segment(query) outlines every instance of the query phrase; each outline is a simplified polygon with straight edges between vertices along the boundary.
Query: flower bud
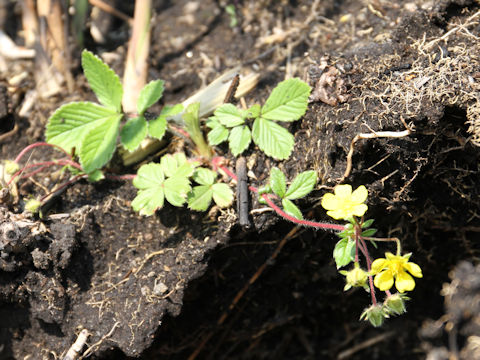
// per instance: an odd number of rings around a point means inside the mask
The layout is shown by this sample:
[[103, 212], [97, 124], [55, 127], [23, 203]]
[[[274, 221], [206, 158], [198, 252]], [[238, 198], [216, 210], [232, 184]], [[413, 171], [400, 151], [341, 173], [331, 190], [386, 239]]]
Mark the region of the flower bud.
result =
[[389, 317], [387, 313], [386, 313], [381, 305], [373, 305], [368, 308], [364, 310], [364, 311], [361, 315], [360, 320], [367, 320], [375, 327], [379, 327], [383, 324], [384, 320], [384, 319]]
[[353, 270], [347, 271], [343, 270], [339, 272], [346, 277], [346, 284], [343, 291], [346, 291], [353, 287], [362, 287], [368, 291], [369, 289], [367, 283], [368, 277], [368, 273], [362, 269], [360, 267], [359, 263], [355, 261]]
[[392, 295], [391, 295], [386, 298], [383, 304], [383, 307], [386, 313], [389, 314], [400, 315], [406, 312], [405, 301], [409, 299], [409, 298], [402, 294], [397, 293]]
[[17, 172], [20, 168], [18, 163], [14, 162], [15, 161], [6, 160], [4, 165], [5, 171], [7, 174], [12, 175]]

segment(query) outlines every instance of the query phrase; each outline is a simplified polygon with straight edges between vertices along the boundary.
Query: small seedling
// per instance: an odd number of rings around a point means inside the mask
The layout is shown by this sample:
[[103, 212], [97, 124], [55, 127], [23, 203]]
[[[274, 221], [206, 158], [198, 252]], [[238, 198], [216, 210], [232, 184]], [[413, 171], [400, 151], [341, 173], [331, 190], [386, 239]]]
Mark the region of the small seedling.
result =
[[[282, 82], [273, 90], [263, 107], [257, 104], [246, 110], [239, 109], [232, 104], [225, 104], [219, 107], [209, 119], [207, 125], [211, 130], [208, 135], [208, 140], [211, 145], [217, 145], [228, 140], [230, 149], [233, 155], [237, 156], [247, 149], [252, 140], [265, 154], [279, 160], [288, 159], [294, 147], [294, 136], [287, 130], [276, 122], [292, 122], [298, 120], [305, 114], [311, 89], [309, 85], [299, 79], [290, 79]], [[248, 119], [253, 119], [253, 124], [250, 130]]]

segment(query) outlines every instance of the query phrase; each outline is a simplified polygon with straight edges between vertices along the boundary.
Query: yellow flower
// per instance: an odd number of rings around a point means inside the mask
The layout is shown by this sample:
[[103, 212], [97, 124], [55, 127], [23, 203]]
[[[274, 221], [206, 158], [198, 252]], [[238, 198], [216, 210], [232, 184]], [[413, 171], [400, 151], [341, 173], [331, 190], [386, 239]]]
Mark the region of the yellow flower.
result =
[[419, 278], [423, 277], [421, 268], [417, 264], [408, 261], [412, 253], [401, 256], [393, 254], [389, 252], [386, 253], [386, 258], [380, 258], [373, 261], [371, 268], [371, 275], [375, 275], [374, 281], [374, 285], [378, 288], [383, 291], [389, 290], [393, 285], [395, 279], [395, 286], [400, 293], [413, 290], [415, 286], [415, 280], [407, 272], [416, 277]]
[[368, 208], [366, 204], [364, 204], [368, 196], [368, 192], [365, 186], [361, 185], [352, 193], [352, 189], [351, 185], [346, 184], [344, 185], [337, 185], [334, 190], [334, 194], [328, 193], [323, 196], [321, 203], [322, 207], [327, 210], [327, 215], [328, 215], [337, 220], [342, 219], [346, 219], [352, 216], [363, 216]]

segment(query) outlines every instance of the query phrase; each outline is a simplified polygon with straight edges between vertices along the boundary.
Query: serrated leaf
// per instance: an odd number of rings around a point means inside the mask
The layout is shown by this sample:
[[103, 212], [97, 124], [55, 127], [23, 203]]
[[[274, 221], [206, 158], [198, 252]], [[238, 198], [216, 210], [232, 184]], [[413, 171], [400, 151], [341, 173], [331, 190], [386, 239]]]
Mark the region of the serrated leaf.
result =
[[162, 168], [160, 164], [149, 163], [140, 167], [135, 178], [133, 180], [133, 185], [140, 190], [135, 198], [132, 202], [132, 208], [144, 215], [152, 215], [156, 209], [163, 207], [164, 201], [164, 189], [163, 185], [165, 178]]
[[233, 127], [244, 124], [245, 120], [245, 113], [232, 104], [223, 104], [215, 110], [214, 115], [217, 120], [223, 125], [227, 127]]
[[250, 129], [246, 126], [238, 126], [233, 128], [230, 132], [229, 139], [229, 147], [233, 155], [237, 156], [242, 153], [246, 149], [247, 149], [251, 141], [251, 134]]
[[87, 131], [101, 123], [107, 119], [120, 115], [112, 110], [91, 102], [74, 102], [62, 106], [55, 111], [49, 119], [46, 128], [46, 139], [48, 143], [57, 145], [70, 152], [73, 147], [80, 148], [80, 145]]
[[110, 117], [98, 122], [86, 132], [82, 142], [80, 146], [79, 153], [80, 162], [85, 172], [88, 173], [101, 168], [111, 159], [115, 150], [117, 138], [119, 131], [119, 126], [122, 115], [120, 114], [115, 114]]
[[217, 145], [227, 140], [229, 135], [229, 130], [218, 122], [216, 123], [211, 121], [209, 126], [207, 123], [207, 126], [211, 127], [212, 130], [208, 132], [207, 138], [210, 145]]
[[273, 90], [262, 109], [261, 116], [265, 119], [281, 121], [295, 121], [305, 114], [311, 89], [309, 85], [297, 78], [293, 79], [289, 79], [281, 82]]
[[294, 141], [294, 137], [284, 128], [272, 121], [258, 117], [254, 122], [252, 130], [252, 136], [253, 140], [264, 153], [278, 160], [288, 159], [293, 149]]
[[191, 190], [190, 183], [188, 179], [189, 178], [176, 176], [174, 177], [167, 178], [164, 182], [165, 197], [169, 203], [173, 205], [178, 207], [182, 206], [185, 201], [186, 201], [187, 195]]
[[173, 155], [169, 154], [167, 154], [162, 157], [160, 161], [160, 164], [165, 175], [165, 176], [170, 177], [174, 175], [177, 170], [179, 165], [178, 166], [177, 160]]
[[204, 185], [211, 185], [214, 183], [217, 176], [217, 173], [209, 169], [205, 168], [197, 168], [194, 173], [193, 176], [193, 180], [199, 184]]
[[137, 111], [139, 115], [143, 115], [146, 110], [154, 104], [162, 97], [164, 89], [164, 80], [154, 80], [145, 85], [140, 92], [137, 101]]
[[256, 118], [260, 116], [261, 110], [261, 106], [258, 104], [256, 104], [247, 109], [246, 116], [248, 118]]
[[155, 119], [148, 122], [148, 132], [149, 136], [150, 136], [157, 139], [162, 139], [166, 131], [167, 127], [167, 121], [165, 116], [164, 115], [160, 115]]
[[138, 117], [129, 119], [123, 127], [121, 131], [121, 142], [124, 147], [131, 152], [137, 149], [140, 144], [147, 135], [147, 123], [143, 115]]
[[160, 115], [165, 115], [163, 116], [168, 117], [176, 115], [180, 113], [184, 110], [184, 106], [181, 104], [178, 104], [174, 105], [167, 105], [162, 108]]
[[303, 220], [303, 216], [301, 212], [295, 204], [289, 200], [285, 198], [283, 199], [282, 200], [282, 205], [285, 212], [290, 215], [300, 220]]
[[297, 199], [303, 197], [312, 191], [316, 184], [317, 180], [317, 176], [315, 171], [311, 170], [300, 173], [297, 175], [292, 183], [289, 187], [285, 195], [285, 197], [291, 200]]
[[216, 183], [212, 185], [213, 195], [213, 199], [218, 206], [222, 208], [224, 208], [230, 206], [233, 202], [234, 197], [233, 192], [233, 191], [227, 184], [223, 183]]
[[212, 185], [201, 185], [199, 186], [195, 186], [192, 190], [188, 195], [188, 207], [193, 210], [200, 211], [205, 211], [210, 205], [212, 198], [213, 194]]
[[85, 50], [82, 53], [82, 68], [90, 86], [96, 95], [100, 103], [111, 109], [115, 110], [117, 112], [121, 112], [121, 104], [123, 93], [122, 85], [119, 78], [111, 68], [107, 65], [98, 57], [89, 51]]
[[270, 172], [270, 177], [269, 184], [274, 193], [280, 197], [281, 198], [283, 198], [285, 194], [286, 190], [286, 180], [285, 176], [281, 170], [276, 167], [273, 167]]
[[344, 238], [337, 242], [334, 249], [333, 254], [336, 263], [337, 269], [347, 265], [354, 260], [355, 246], [355, 242], [352, 240]]

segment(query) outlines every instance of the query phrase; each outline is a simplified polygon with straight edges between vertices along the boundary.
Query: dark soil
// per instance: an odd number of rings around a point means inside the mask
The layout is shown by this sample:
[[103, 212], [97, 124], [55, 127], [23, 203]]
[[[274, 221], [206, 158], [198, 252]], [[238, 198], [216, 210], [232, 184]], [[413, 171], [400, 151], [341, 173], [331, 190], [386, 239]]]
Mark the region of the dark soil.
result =
[[[282, 221], [271, 212], [252, 212], [252, 229], [239, 227], [234, 209], [199, 213], [167, 206], [148, 219], [138, 215], [129, 207], [136, 190], [130, 182], [104, 180], [96, 185], [80, 180], [50, 202], [42, 220], [23, 214], [24, 200], [14, 203], [5, 198], [0, 211], [0, 315], [0, 359], [58, 359], [72, 345], [81, 329], [88, 329], [93, 359], [385, 359], [480, 359], [479, 344], [479, 258], [480, 150], [477, 145], [480, 137], [480, 76], [478, 6], [474, 1], [234, 1], [239, 25], [232, 27], [221, 1], [183, 2], [155, 1], [150, 71], [150, 79], [166, 79], [165, 103], [178, 103], [228, 69], [240, 65], [262, 76], [257, 88], [245, 98], [248, 104], [264, 101], [273, 87], [287, 76], [303, 77], [315, 89], [305, 118], [291, 125], [297, 145], [291, 158], [280, 164], [251, 149], [246, 155], [253, 186], [263, 185], [272, 166], [279, 166], [290, 178], [307, 169], [315, 169], [320, 179], [317, 191], [309, 198], [299, 202], [307, 218], [329, 221], [319, 205], [320, 196], [340, 181], [368, 186], [368, 216], [374, 218], [379, 237], [398, 236], [404, 249], [423, 268], [424, 276], [409, 295], [408, 313], [388, 320], [381, 329], [357, 320], [370, 299], [362, 290], [343, 292], [344, 279], [336, 270], [332, 255], [336, 234], [299, 228], [273, 261], [268, 260], [294, 225]], [[92, 96], [76, 63], [77, 92], [37, 102], [27, 118], [17, 115], [26, 91], [34, 86], [29, 80], [13, 93], [7, 83], [12, 74], [3, 74], [5, 84], [0, 91], [0, 137], [0, 159], [12, 159], [28, 144], [42, 140], [47, 117], [60, 103]], [[116, 54], [111, 66], [121, 73], [128, 33], [126, 25], [105, 15], [108, 40], [101, 46], [88, 38], [88, 46], [97, 53], [107, 50]], [[40, 184], [24, 180], [18, 188], [21, 199], [43, 195]], [[46, 189], [62, 179], [61, 174], [45, 174], [37, 179]], [[37, 150], [29, 161], [47, 160], [52, 156], [51, 150]], [[18, 61], [10, 68], [34, 73], [33, 63]], [[352, 140], [361, 133], [354, 146], [350, 172], [346, 173]], [[267, 261], [266, 270], [250, 285], [251, 278]], [[232, 308], [234, 297], [245, 287], [247, 291]], [[264, 207], [252, 196], [252, 210]], [[120, 173], [130, 173], [136, 170], [119, 168]], [[326, 72], [331, 75], [331, 83], [324, 82]], [[131, 15], [134, 9], [118, 7]], [[384, 246], [373, 255], [383, 256]], [[406, 136], [384, 137], [394, 132]]]

